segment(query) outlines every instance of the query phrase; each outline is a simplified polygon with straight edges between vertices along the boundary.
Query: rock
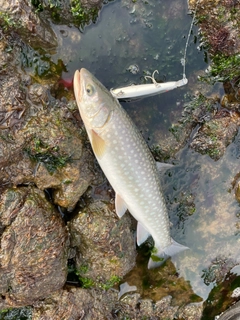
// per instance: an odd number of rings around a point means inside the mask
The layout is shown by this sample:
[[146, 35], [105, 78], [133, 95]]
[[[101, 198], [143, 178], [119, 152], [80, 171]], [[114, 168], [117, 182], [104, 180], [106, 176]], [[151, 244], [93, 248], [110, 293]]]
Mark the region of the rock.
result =
[[235, 187], [235, 194], [237, 201], [239, 201], [240, 203], [240, 181], [238, 181], [236, 186]]
[[41, 20], [35, 12], [35, 9], [29, 5], [29, 1], [25, 0], [21, 0], [17, 1], [13, 0], [9, 1], [0, 0], [0, 4], [1, 12], [6, 15], [11, 22], [7, 27], [10, 27], [16, 31], [26, 43], [29, 43], [33, 46], [39, 47], [40, 46], [47, 48], [55, 48], [57, 45], [56, 37], [54, 33], [50, 27], [46, 22]]
[[68, 237], [65, 227], [59, 214], [46, 199], [43, 192], [35, 188], [22, 187], [17, 189], [9, 189], [4, 192], [1, 197], [0, 212], [1, 238], [1, 248], [0, 255], [1, 259], [0, 282], [1, 295], [5, 300], [5, 304], [9, 307], [14, 307], [28, 305], [32, 304], [39, 299], [42, 299], [53, 292], [62, 288], [66, 280], [67, 272], [67, 241]]
[[[46, 91], [46, 87], [39, 84], [30, 86], [32, 89], [29, 93], [32, 105], [29, 105], [29, 100], [24, 100], [24, 93], [20, 88], [21, 84], [21, 80], [17, 73], [12, 77], [4, 75], [0, 80], [2, 91], [0, 98], [1, 105], [2, 125], [5, 129], [0, 136], [0, 175], [1, 187], [15, 185], [34, 183], [42, 190], [49, 188], [54, 189], [53, 196], [55, 203], [70, 210], [72, 210], [81, 196], [85, 191], [94, 178], [93, 169], [94, 158], [92, 154], [83, 144], [83, 138], [80, 134], [81, 129], [73, 124], [74, 119], [64, 103], [59, 103], [59, 101], [52, 98], [52, 104], [49, 109], [39, 110], [39, 106], [35, 108], [34, 103], [39, 104], [50, 97], [50, 93]], [[12, 108], [8, 106], [12, 104]]]
[[238, 1], [230, 0], [226, 0], [222, 1], [218, 0], [213, 2], [206, 0], [201, 0], [197, 7], [198, 1], [189, 1], [189, 6], [194, 12], [197, 5], [196, 18], [198, 20], [199, 32], [201, 37], [200, 42], [201, 43], [200, 47], [207, 48], [207, 50], [211, 60], [211, 64], [208, 69], [208, 73], [203, 77], [207, 81], [212, 84], [221, 81], [219, 82], [231, 81], [233, 86], [238, 90], [238, 86], [236, 81], [239, 77], [239, 71], [238, 67], [239, 63], [239, 58], [240, 46], [239, 35], [240, 31], [239, 26], [239, 11], [240, 5]]
[[113, 210], [113, 206], [102, 201], [97, 200], [79, 212], [78, 214], [68, 225], [71, 236], [71, 246], [77, 248], [76, 265], [80, 278], [84, 285], [93, 285], [106, 289], [112, 286], [134, 266], [136, 254], [133, 234], [131, 230], [131, 217], [126, 213], [120, 220]]
[[35, 304], [33, 309], [32, 320], [52, 320], [50, 319], [59, 320], [67, 319], [76, 320], [84, 319], [88, 320], [97, 319], [101, 320], [108, 319], [114, 319], [111, 313], [114, 306], [115, 301], [117, 298], [117, 292], [111, 291], [103, 292], [100, 290], [93, 289], [89, 290], [78, 288], [67, 288], [67, 290], [61, 290], [55, 293], [48, 298]]
[[180, 319], [193, 320], [199, 320], [202, 318], [203, 304], [201, 303], [191, 303], [187, 305], [180, 308], [180, 309], [178, 312], [178, 316]]
[[97, 7], [100, 8], [102, 6], [103, 0], [80, 0], [81, 3], [83, 7], [89, 8], [93, 8]]
[[[23, 148], [32, 161], [32, 166], [34, 173], [32, 179], [40, 190], [49, 189], [53, 189], [53, 199], [55, 203], [69, 210], [73, 209], [80, 197], [87, 189], [94, 177], [93, 170], [93, 165], [94, 159], [92, 153], [85, 148], [83, 144], [83, 139], [80, 134], [80, 129], [78, 130], [72, 125], [71, 121], [64, 120], [64, 114], [63, 109], [56, 109], [50, 113], [45, 111], [40, 112], [29, 120], [24, 129], [19, 135], [23, 135], [29, 144]], [[27, 181], [23, 179], [22, 183]]]
[[35, 83], [29, 86], [28, 95], [29, 99], [35, 104], [41, 104], [39, 105], [46, 104], [47, 104], [48, 100], [48, 91], [47, 86], [42, 85], [38, 83]]
[[220, 111], [216, 113], [210, 121], [206, 121], [201, 128], [194, 137], [190, 145], [194, 149], [199, 152], [203, 154], [207, 154], [216, 161], [223, 155], [225, 151], [227, 146], [232, 142], [234, 137], [237, 133], [240, 122], [239, 114], [236, 112], [228, 112], [224, 110], [220, 110]]

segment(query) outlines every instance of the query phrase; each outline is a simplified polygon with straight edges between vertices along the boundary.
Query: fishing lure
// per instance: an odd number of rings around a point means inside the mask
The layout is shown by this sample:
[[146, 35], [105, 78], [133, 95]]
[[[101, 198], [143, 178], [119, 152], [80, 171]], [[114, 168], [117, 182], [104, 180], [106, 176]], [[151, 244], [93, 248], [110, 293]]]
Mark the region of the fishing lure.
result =
[[149, 84], [132, 85], [115, 89], [110, 89], [111, 94], [116, 98], [119, 99], [126, 99], [139, 98], [156, 95], [162, 93], [169, 91], [187, 84], [188, 82], [187, 78], [185, 76], [184, 78], [178, 81], [174, 81], [163, 83], [157, 83], [154, 77], [155, 73], [159, 73], [156, 69], [151, 76], [145, 76], [145, 79], [149, 78], [151, 79], [153, 83]]
[[185, 72], [186, 66], [186, 61], [187, 49], [191, 33], [195, 19], [197, 8], [199, 1], [198, 0], [193, 14], [193, 18], [190, 26], [184, 52], [184, 57], [180, 60], [183, 67], [183, 78], [178, 81], [174, 81], [163, 83], [157, 83], [154, 77], [155, 73], [159, 73], [156, 69], [151, 76], [145, 76], [145, 79], [150, 78], [153, 82], [149, 84], [131, 85], [114, 89], [110, 89], [111, 94], [116, 98], [124, 100], [129, 99], [133, 99], [146, 97], [155, 95], [169, 91], [185, 85], [188, 83]]

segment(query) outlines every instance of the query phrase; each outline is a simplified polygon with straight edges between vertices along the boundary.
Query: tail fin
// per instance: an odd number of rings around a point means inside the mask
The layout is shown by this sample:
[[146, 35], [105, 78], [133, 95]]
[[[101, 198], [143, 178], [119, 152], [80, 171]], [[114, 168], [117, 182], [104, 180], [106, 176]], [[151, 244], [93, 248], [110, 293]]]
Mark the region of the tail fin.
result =
[[148, 269], [155, 268], [160, 266], [170, 257], [182, 251], [189, 249], [189, 248], [178, 243], [172, 239], [171, 240], [171, 244], [168, 246], [164, 248], [156, 243], [155, 244], [155, 249], [152, 253], [148, 263]]

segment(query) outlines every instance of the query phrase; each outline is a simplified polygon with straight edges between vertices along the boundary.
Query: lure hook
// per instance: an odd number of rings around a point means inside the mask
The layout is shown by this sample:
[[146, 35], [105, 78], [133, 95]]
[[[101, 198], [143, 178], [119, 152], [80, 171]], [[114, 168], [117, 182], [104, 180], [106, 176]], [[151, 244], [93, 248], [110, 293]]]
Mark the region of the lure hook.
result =
[[153, 71], [152, 76], [148, 76], [148, 75], [144, 77], [146, 79], [144, 80], [151, 79], [153, 83], [154, 83], [156, 87], [159, 87], [160, 85], [156, 80], [154, 76], [155, 76], [155, 73], [159, 74], [158, 70], [154, 70], [154, 73]]

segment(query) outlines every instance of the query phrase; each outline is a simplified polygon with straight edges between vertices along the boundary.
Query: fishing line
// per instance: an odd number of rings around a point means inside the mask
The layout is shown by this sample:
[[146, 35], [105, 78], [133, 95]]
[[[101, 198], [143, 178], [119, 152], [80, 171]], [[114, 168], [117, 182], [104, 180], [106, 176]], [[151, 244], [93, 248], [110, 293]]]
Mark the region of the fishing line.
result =
[[[195, 20], [195, 19], [198, 5], [200, 1], [201, 0], [199, 0], [196, 2], [196, 6], [195, 9], [193, 13], [193, 17], [191, 22], [188, 34], [186, 43], [184, 51], [184, 55], [182, 59], [181, 58], [181, 63], [183, 67], [183, 80], [187, 79], [186, 76], [186, 60], [187, 50], [190, 38]], [[189, 4], [188, 5], [189, 7]]]

